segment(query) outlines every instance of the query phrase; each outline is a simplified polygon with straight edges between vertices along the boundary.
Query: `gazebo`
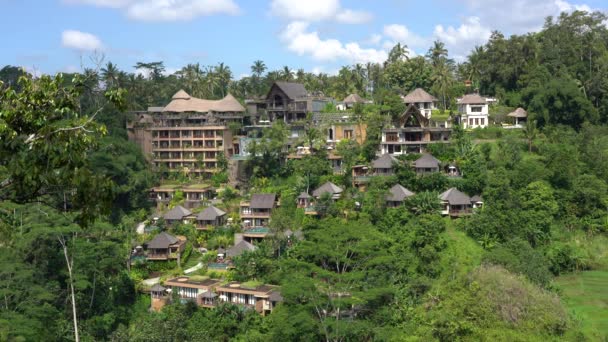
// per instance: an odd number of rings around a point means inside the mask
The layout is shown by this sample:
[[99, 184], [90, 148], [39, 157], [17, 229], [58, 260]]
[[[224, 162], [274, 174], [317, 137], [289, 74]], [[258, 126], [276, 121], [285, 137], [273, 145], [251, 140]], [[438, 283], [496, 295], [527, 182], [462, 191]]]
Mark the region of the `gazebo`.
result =
[[525, 123], [527, 119], [528, 114], [527, 111], [520, 107], [519, 106], [516, 110], [506, 115], [509, 117], [514, 118], [514, 122], [515, 126], [521, 126], [521, 124]]

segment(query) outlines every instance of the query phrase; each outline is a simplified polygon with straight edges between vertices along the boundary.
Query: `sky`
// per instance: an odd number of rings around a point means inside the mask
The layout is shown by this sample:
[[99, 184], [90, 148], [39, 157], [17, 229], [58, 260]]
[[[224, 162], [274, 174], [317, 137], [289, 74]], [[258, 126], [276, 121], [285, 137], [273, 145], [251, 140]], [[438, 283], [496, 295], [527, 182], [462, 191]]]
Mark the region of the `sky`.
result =
[[110, 60], [124, 70], [132, 72], [137, 62], [164, 61], [168, 73], [174, 72], [189, 63], [199, 63], [204, 66], [223, 62], [229, 66], [237, 79], [251, 73], [250, 66], [254, 60], [262, 60], [272, 70], [288, 66], [295, 69], [333, 74], [343, 65], [384, 61], [391, 47], [398, 42], [408, 45], [411, 55], [424, 55], [435, 39], [444, 42], [452, 58], [462, 61], [475, 46], [483, 44], [495, 29], [507, 35], [538, 31], [542, 26], [546, 17], [576, 10], [608, 12], [608, 1], [602, 0], [354, 0], [0, 0], [0, 8], [3, 15], [3, 29], [0, 35], [0, 65], [17, 65], [37, 73], [73, 72]]

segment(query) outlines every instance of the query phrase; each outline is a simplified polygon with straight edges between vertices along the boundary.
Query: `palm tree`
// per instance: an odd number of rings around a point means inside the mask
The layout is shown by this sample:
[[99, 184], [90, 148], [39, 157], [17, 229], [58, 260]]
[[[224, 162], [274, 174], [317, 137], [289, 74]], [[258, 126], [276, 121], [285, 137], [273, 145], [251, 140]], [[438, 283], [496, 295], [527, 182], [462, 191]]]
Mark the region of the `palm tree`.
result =
[[434, 69], [434, 73], [432, 77], [432, 80], [434, 84], [439, 90], [442, 94], [443, 110], [447, 110], [447, 97], [446, 93], [448, 88], [452, 85], [453, 81], [452, 73], [446, 62], [442, 62]]
[[198, 96], [198, 94], [195, 94], [197, 88], [201, 81], [203, 74], [201, 69], [199, 63], [194, 64], [189, 64], [181, 69], [176, 74], [181, 77], [185, 86], [189, 93], [193, 95]]
[[106, 85], [106, 88], [111, 88], [115, 86], [118, 86], [118, 81], [120, 73], [116, 65], [111, 62], [108, 62], [105, 67], [100, 68], [101, 73], [102, 81], [104, 81]]
[[525, 136], [528, 143], [529, 151], [530, 152], [532, 152], [532, 147], [534, 139], [537, 137], [538, 133], [537, 124], [536, 125], [536, 120], [528, 120], [526, 123], [525, 127], [523, 129], [524, 136]]
[[213, 67], [209, 66], [207, 66], [204, 75], [203, 82], [205, 85], [205, 89], [207, 94], [203, 97], [213, 97], [215, 93], [216, 88], [220, 85], [218, 76]]
[[256, 60], [251, 67], [251, 73], [259, 78], [260, 78], [263, 73], [267, 70], [267, 68], [265, 64], [262, 60]]
[[281, 71], [281, 78], [285, 81], [289, 81], [293, 80], [293, 70], [291, 70], [288, 66], [284, 66], [282, 70]]
[[226, 94], [227, 89], [232, 77], [232, 73], [229, 67], [227, 66], [222, 62], [216, 66], [214, 70], [216, 74], [218, 79], [218, 83], [220, 87], [221, 92], [221, 96], [224, 97]]
[[439, 40], [435, 40], [437, 41], [434, 41], [433, 45], [429, 50], [426, 56], [430, 59], [433, 66], [437, 66], [443, 59], [447, 58], [448, 54], [448, 50], [445, 48], [445, 44]]
[[399, 43], [398, 43], [390, 50], [387, 62], [389, 63], [393, 63], [399, 60], [405, 59], [408, 60], [409, 58], [409, 54], [407, 45]]
[[355, 85], [355, 87], [360, 95], [364, 95], [365, 93], [365, 69], [362, 64], [356, 63], [358, 64], [355, 64], [352, 70], [353, 78]]

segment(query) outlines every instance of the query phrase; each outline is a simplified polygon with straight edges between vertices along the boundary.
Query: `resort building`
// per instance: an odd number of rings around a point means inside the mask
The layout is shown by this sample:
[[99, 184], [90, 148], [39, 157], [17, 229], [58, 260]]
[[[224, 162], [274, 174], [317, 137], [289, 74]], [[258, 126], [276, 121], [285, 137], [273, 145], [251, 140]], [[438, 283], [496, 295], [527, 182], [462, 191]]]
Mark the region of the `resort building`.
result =
[[157, 235], [149, 242], [146, 245], [147, 250], [146, 257], [147, 260], [166, 260], [179, 259], [185, 247], [186, 239], [184, 236], [174, 236], [164, 232], [162, 232]]
[[407, 94], [403, 99], [406, 105], [406, 106], [413, 105], [417, 107], [421, 113], [425, 118], [430, 119], [432, 115], [432, 110], [436, 109], [437, 98], [434, 97], [424, 90], [420, 88], [416, 88], [416, 89]]
[[181, 223], [186, 224], [190, 223], [190, 221], [194, 218], [191, 211], [185, 208], [180, 205], [175, 206], [175, 207], [164, 214], [163, 217], [167, 225], [172, 225]]
[[426, 151], [426, 147], [430, 144], [449, 142], [452, 129], [439, 126], [429, 119], [425, 117], [415, 105], [410, 104], [393, 128], [386, 128], [382, 130], [380, 153], [385, 154], [398, 155], [410, 153], [422, 153]]
[[426, 174], [435, 172], [439, 172], [441, 163], [440, 161], [430, 154], [423, 154], [421, 157], [414, 161], [413, 166], [416, 174]]
[[406, 199], [416, 194], [401, 185], [397, 184], [389, 189], [389, 193], [386, 197], [386, 201], [387, 207], [392, 208], [398, 207], [402, 206]]
[[[267, 118], [271, 122], [281, 120], [288, 124], [306, 119], [307, 113], [318, 113], [329, 103], [333, 100], [321, 94], [314, 94], [308, 93], [303, 84], [299, 83], [291, 82], [276, 81], [271, 87], [266, 97], [266, 106], [265, 110]], [[263, 119], [264, 114], [258, 108], [256, 112], [258, 116], [256, 119], [258, 122]]]
[[181, 89], [172, 97], [172, 101], [164, 107], [151, 107], [148, 113], [136, 113], [127, 124], [129, 139], [140, 145], [144, 153], [148, 154], [156, 168], [162, 172], [185, 172], [191, 175], [204, 176], [218, 172], [221, 155], [229, 158], [234, 152], [233, 139], [229, 124], [236, 123], [242, 124], [245, 111], [244, 107], [230, 94], [220, 100], [211, 100], [199, 99], [191, 96]]
[[202, 230], [208, 230], [216, 227], [220, 227], [226, 225], [226, 219], [227, 213], [224, 211], [214, 206], [209, 206], [199, 213], [196, 218], [197, 225], [197, 229]]
[[272, 210], [276, 207], [276, 194], [252, 194], [250, 201], [242, 201], [240, 204], [240, 215], [243, 228], [265, 227], [268, 225], [271, 215]]
[[471, 214], [474, 209], [480, 209], [483, 205], [482, 197], [478, 195], [471, 197], [461, 192], [455, 188], [451, 188], [439, 195], [442, 206], [441, 214], [446, 216], [457, 217]]
[[485, 98], [477, 94], [468, 94], [457, 101], [458, 105], [458, 110], [460, 114], [462, 127], [466, 129], [483, 128], [487, 127], [489, 124], [489, 107]]

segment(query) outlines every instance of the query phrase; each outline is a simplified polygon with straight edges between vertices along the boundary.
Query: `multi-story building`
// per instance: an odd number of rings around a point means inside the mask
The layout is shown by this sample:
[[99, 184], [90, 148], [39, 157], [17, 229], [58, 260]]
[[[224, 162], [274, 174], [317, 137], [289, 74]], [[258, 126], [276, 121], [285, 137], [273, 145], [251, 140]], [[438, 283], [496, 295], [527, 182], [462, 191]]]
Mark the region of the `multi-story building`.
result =
[[221, 280], [205, 278], [201, 279], [194, 277], [183, 276], [165, 281], [165, 287], [158, 285], [153, 288], [153, 307], [158, 310], [168, 301], [167, 288], [170, 288], [172, 293], [175, 293], [181, 302], [191, 301], [202, 307], [213, 308], [222, 303], [230, 303], [240, 307], [252, 309], [263, 315], [271, 313], [278, 303], [283, 301], [279, 287], [271, 285], [250, 283], [252, 284], [233, 282], [223, 284]]
[[468, 94], [458, 100], [458, 108], [461, 118], [461, 123], [463, 128], [483, 128], [488, 126], [489, 122], [489, 107], [486, 99], [478, 94]]
[[380, 153], [385, 154], [398, 155], [410, 153], [422, 153], [426, 151], [426, 147], [430, 144], [437, 143], [445, 143], [449, 142], [452, 129], [435, 124], [432, 120], [425, 118], [415, 105], [410, 104], [395, 126], [391, 128], [386, 128], [382, 130]]
[[230, 123], [242, 123], [245, 109], [231, 94], [220, 100], [206, 100], [192, 97], [181, 89], [172, 97], [172, 101], [166, 106], [161, 108], [151, 107], [148, 113], [135, 113], [135, 117], [127, 123], [129, 139], [139, 144], [145, 153], [151, 153], [150, 157], [157, 168], [162, 171], [178, 171], [200, 176], [217, 172], [220, 155], [228, 157], [234, 153], [232, 132], [229, 128]]
[[276, 194], [253, 194], [250, 201], [244, 201], [240, 203], [240, 215], [243, 227], [249, 229], [260, 227], [265, 227], [268, 225], [271, 215], [272, 210], [276, 207]]
[[264, 114], [265, 112], [268, 121], [282, 120], [289, 124], [306, 119], [307, 113], [319, 113], [328, 103], [332, 103], [332, 99], [320, 94], [309, 94], [302, 83], [276, 81], [272, 86], [266, 97], [266, 101], [265, 108], [257, 107], [256, 113], [258, 122], [265, 119]]
[[364, 143], [366, 139], [367, 128], [367, 124], [361, 120], [357, 120], [352, 114], [346, 113], [317, 113], [312, 116], [312, 122], [315, 127], [319, 129], [325, 134], [327, 145], [333, 147], [341, 140], [353, 140], [360, 144]]
[[417, 88], [406, 95], [403, 99], [406, 105], [414, 104], [420, 111], [425, 118], [430, 119], [432, 114], [432, 110], [436, 109], [436, 105], [437, 99], [421, 88]]

